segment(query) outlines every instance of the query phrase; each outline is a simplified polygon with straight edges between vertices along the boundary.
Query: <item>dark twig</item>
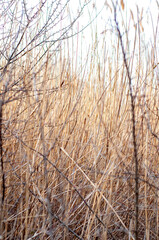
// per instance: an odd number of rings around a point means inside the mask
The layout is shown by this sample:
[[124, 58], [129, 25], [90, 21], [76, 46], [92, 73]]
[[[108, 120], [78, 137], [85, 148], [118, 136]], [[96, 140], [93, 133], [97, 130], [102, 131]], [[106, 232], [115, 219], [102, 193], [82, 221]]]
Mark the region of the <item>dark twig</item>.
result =
[[135, 239], [138, 240], [138, 228], [139, 222], [138, 217], [139, 213], [139, 209], [138, 205], [139, 201], [139, 189], [138, 170], [138, 155], [137, 150], [136, 135], [136, 131], [135, 122], [136, 124], [135, 117], [135, 106], [133, 93], [132, 86], [132, 79], [130, 73], [130, 72], [126, 58], [126, 54], [124, 48], [122, 37], [117, 19], [116, 12], [116, 8], [114, 4], [114, 19], [116, 24], [116, 28], [118, 33], [121, 46], [122, 50], [123, 57], [124, 63], [126, 70], [129, 82], [129, 91], [131, 102], [131, 110], [132, 120], [131, 118], [132, 124], [132, 128], [133, 142], [134, 154], [135, 170]]
[[5, 196], [5, 182], [4, 169], [3, 156], [3, 152], [2, 137], [2, 124], [3, 114], [2, 116], [3, 112], [3, 100], [0, 100], [0, 152], [1, 166], [2, 182], [2, 204], [3, 204]]

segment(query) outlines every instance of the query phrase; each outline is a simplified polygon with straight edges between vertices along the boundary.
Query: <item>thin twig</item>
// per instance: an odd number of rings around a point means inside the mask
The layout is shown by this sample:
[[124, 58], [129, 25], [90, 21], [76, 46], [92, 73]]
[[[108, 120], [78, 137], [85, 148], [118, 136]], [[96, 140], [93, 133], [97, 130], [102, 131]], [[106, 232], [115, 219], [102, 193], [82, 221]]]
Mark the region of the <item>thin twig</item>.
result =
[[135, 239], [138, 240], [138, 231], [139, 219], [138, 221], [139, 209], [138, 205], [139, 203], [139, 190], [138, 171], [138, 156], [137, 149], [136, 134], [136, 130], [135, 123], [136, 125], [135, 116], [135, 106], [133, 93], [132, 86], [132, 80], [129, 69], [128, 64], [126, 58], [126, 54], [124, 48], [122, 37], [117, 19], [116, 12], [116, 8], [114, 4], [114, 18], [116, 25], [117, 30], [119, 37], [122, 50], [123, 58], [127, 74], [129, 82], [129, 91], [131, 102], [131, 110], [132, 120], [131, 118], [132, 124], [132, 128], [133, 142], [134, 154], [135, 170]]

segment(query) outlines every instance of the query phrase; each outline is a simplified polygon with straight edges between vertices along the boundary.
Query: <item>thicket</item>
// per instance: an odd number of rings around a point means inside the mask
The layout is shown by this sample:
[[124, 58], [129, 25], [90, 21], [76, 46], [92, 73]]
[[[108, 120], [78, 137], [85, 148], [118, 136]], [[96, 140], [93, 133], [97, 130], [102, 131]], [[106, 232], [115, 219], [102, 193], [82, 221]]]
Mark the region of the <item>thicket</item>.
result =
[[[132, 13], [130, 22], [134, 22], [134, 40], [132, 45], [129, 33], [130, 29], [119, 25], [120, 8], [124, 8], [123, 2], [119, 5], [106, 6], [114, 13], [112, 52], [106, 42], [110, 35], [110, 31], [102, 33], [102, 51], [98, 51], [97, 42], [93, 42], [86, 59], [80, 62], [78, 58], [79, 51], [77, 46], [79, 35], [72, 32], [73, 25], [81, 16], [82, 12], [91, 2], [83, 4], [75, 18], [68, 23], [66, 19], [66, 11], [69, 1], [52, 1], [51, 7], [44, 1], [31, 8], [23, 1], [19, 6], [19, 1], [10, 1], [1, 3], [1, 33], [0, 40], [1, 44], [0, 55], [0, 151], [1, 159], [0, 182], [0, 206], [1, 214], [0, 231], [1, 239], [159, 239], [159, 90], [159, 83], [157, 50], [158, 24], [154, 32], [153, 43], [146, 48], [142, 38], [142, 15], [135, 20]], [[47, 11], [46, 17], [43, 10]]]

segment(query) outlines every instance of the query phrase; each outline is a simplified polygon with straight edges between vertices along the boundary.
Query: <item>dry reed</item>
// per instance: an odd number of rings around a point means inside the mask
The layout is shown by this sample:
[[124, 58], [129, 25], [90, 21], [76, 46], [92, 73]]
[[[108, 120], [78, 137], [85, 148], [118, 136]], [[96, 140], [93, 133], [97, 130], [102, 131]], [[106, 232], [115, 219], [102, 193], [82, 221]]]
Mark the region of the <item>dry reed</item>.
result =
[[[135, 165], [133, 160], [134, 148], [132, 135], [131, 102], [124, 62], [120, 62], [119, 37], [116, 42], [113, 56], [104, 58], [103, 62], [99, 62], [98, 56], [86, 65], [91, 67], [89, 73], [84, 67], [82, 71], [68, 61], [66, 55], [61, 55], [54, 64], [53, 59], [54, 55], [48, 51], [46, 58], [39, 60], [37, 65], [30, 71], [37, 59], [32, 62], [31, 52], [27, 53], [24, 61], [19, 60], [13, 65], [9, 65], [1, 83], [1, 87], [5, 92], [3, 83], [10, 79], [9, 86], [0, 109], [3, 113], [2, 123], [0, 123], [1, 133], [0, 141], [1, 157], [3, 161], [3, 167], [1, 172], [1, 193], [3, 197], [1, 204], [1, 236], [5, 239], [110, 239], [135, 239]], [[159, 167], [159, 158], [158, 154], [159, 148], [158, 136], [159, 130], [159, 107], [158, 83], [156, 72], [157, 65], [150, 59], [147, 64], [146, 71], [142, 69], [144, 65], [144, 55], [138, 60], [134, 55], [129, 64], [133, 69], [133, 61], [136, 61], [135, 69], [136, 75], [133, 88], [135, 95], [134, 99], [135, 131], [138, 165], [138, 239], [159, 239], [159, 182], [158, 177]], [[5, 180], [5, 186], [2, 185], [3, 176]]]

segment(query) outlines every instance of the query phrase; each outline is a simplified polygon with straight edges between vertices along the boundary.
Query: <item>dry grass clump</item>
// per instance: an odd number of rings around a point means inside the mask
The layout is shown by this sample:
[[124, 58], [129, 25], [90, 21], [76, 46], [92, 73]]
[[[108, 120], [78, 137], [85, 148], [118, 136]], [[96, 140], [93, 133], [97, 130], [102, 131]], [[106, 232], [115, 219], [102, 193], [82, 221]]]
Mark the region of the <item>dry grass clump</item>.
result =
[[[42, 53], [35, 47], [25, 52], [24, 56], [19, 55], [15, 61], [9, 62], [5, 70], [1, 68], [2, 76], [0, 86], [1, 91], [0, 112], [0, 152], [1, 156], [0, 191], [1, 200], [0, 205], [1, 214], [0, 223], [0, 237], [4, 239], [57, 239], [130, 239], [135, 239], [136, 209], [136, 196], [135, 187], [136, 182], [134, 154], [133, 127], [134, 123], [137, 150], [138, 170], [138, 239], [159, 239], [159, 154], [159, 103], [157, 66], [154, 61], [155, 49], [152, 55], [146, 50], [141, 51], [141, 42], [135, 42], [132, 57], [126, 58], [132, 78], [133, 98], [135, 121], [132, 121], [131, 97], [128, 78], [119, 42], [120, 37], [113, 41], [113, 50], [106, 51], [102, 61], [96, 50], [92, 50], [92, 57], [86, 66], [78, 66], [73, 60], [70, 64], [70, 55], [66, 56], [62, 48], [58, 48], [60, 55], [55, 52], [51, 53], [48, 48], [43, 58], [38, 57]], [[145, 59], [146, 53], [150, 58], [145, 68]], [[78, 58], [78, 51], [74, 57]]]
[[[58, 66], [52, 66], [51, 62], [46, 62], [43, 69], [27, 75], [19, 66], [11, 74], [11, 91], [7, 92], [5, 97], [8, 101], [3, 109], [3, 156], [5, 176], [5, 196], [2, 211], [3, 220], [0, 226], [5, 239], [130, 239], [134, 239], [134, 200], [135, 196], [134, 189], [134, 169], [130, 106], [130, 101], [124, 73], [124, 66], [118, 73], [118, 77], [112, 78], [107, 72], [107, 80], [96, 77], [95, 86], [89, 83], [94, 76], [89, 76], [89, 80], [83, 81], [77, 74], [71, 75], [71, 69], [63, 67], [61, 73]], [[149, 82], [148, 89], [144, 93], [138, 87], [135, 101], [136, 131], [139, 166], [139, 235], [141, 239], [157, 239], [158, 233], [158, 142], [152, 132], [158, 133], [158, 101], [157, 86], [149, 76], [147, 82]], [[151, 131], [148, 126], [151, 126]]]

